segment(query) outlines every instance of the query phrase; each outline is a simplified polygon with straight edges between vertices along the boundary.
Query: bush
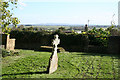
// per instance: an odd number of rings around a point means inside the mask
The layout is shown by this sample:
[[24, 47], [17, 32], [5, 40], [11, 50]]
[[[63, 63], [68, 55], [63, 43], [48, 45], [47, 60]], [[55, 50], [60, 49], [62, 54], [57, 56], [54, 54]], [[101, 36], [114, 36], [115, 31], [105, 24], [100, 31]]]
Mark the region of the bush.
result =
[[110, 36], [110, 32], [102, 29], [103, 28], [97, 29], [94, 27], [92, 30], [88, 31], [88, 35], [90, 42], [89, 44], [92, 45], [103, 46], [107, 46], [108, 42], [108, 36]]
[[80, 34], [70, 33], [71, 34], [55, 32], [51, 33], [45, 32], [41, 32], [25, 31], [13, 31], [10, 33], [10, 37], [13, 38], [17, 39], [16, 40], [16, 48], [20, 48], [24, 49], [23, 48], [27, 49], [40, 48], [40, 46], [51, 46], [52, 40], [53, 39], [55, 34], [58, 34], [60, 39], [60, 44], [58, 45], [64, 48], [65, 46], [66, 48], [68, 47], [69, 49], [69, 46], [80, 46], [81, 48], [81, 49], [87, 46], [88, 46], [89, 42], [88, 36], [84, 34]]
[[58, 34], [61, 41], [60, 44], [61, 46], [66, 45], [64, 46], [75, 45], [84, 45], [88, 44], [89, 40], [88, 41], [88, 36], [83, 34], [78, 34], [70, 33], [72, 34], [60, 33], [55, 33], [51, 34], [44, 32], [38, 32], [24, 31], [13, 31], [10, 33], [10, 37], [13, 38], [17, 39], [16, 40], [16, 44], [19, 43], [38, 43], [45, 46], [46, 45], [51, 45], [52, 41], [52, 39], [53, 39], [55, 34]]
[[2, 51], [2, 57], [10, 56], [14, 56], [17, 55], [17, 57], [20, 53], [17, 51], [9, 51], [5, 49], [1, 49]]
[[72, 33], [74, 34], [59, 34], [61, 41], [60, 45], [65, 46], [76, 45], [77, 47], [77, 45], [81, 46], [85, 46], [88, 45], [89, 42], [88, 37], [87, 35], [80, 34], [76, 34]]
[[[15, 30], [15, 31], [12, 31], [10, 32], [11, 35], [10, 36], [11, 38], [15, 38], [16, 39], [16, 43], [33, 43], [34, 41], [35, 43], [41, 43], [41, 44], [44, 43], [43, 41], [44, 41], [50, 37], [48, 37], [49, 36], [49, 33], [46, 32], [45, 31], [34, 32], [34, 31], [17, 31]], [[48, 35], [48, 36], [47, 35]]]
[[5, 49], [1, 49], [2, 51], [2, 57], [10, 56], [10, 51], [8, 51]]

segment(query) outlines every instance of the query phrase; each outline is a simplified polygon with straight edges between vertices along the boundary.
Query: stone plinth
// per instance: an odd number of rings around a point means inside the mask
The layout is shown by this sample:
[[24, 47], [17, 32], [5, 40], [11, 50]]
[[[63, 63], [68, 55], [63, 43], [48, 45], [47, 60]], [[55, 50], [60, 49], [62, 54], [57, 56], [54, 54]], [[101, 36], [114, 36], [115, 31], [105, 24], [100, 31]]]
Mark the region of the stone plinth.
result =
[[6, 46], [5, 47], [5, 49], [10, 50], [14, 50], [15, 44], [15, 39], [11, 39], [10, 40], [9, 35], [5, 34], [2, 34], [2, 45]]

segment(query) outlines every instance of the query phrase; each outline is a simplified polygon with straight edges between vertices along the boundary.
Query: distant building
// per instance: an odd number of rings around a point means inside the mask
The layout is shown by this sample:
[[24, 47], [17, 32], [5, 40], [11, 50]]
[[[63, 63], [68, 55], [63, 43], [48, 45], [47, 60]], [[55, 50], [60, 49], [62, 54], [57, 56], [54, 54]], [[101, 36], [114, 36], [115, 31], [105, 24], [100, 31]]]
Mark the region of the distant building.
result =
[[81, 31], [75, 31], [76, 33], [81, 34], [83, 32]]

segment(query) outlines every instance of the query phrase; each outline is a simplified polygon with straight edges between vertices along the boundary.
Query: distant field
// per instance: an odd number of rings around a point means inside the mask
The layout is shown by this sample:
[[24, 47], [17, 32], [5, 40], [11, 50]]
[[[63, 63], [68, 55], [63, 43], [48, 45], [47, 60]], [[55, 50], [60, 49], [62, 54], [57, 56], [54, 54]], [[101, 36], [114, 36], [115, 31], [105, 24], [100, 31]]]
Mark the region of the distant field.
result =
[[[36, 27], [45, 28], [56, 28], [57, 29], [61, 27], [65, 27], [67, 29], [71, 27], [68, 26], [33, 26], [31, 27]], [[24, 26], [27, 28], [31, 26]]]
[[46, 74], [45, 72], [47, 69], [48, 64], [51, 53], [47, 52], [41, 52], [29, 50], [20, 50], [20, 53], [22, 53], [18, 56], [10, 56], [3, 58], [2, 59], [2, 77], [5, 78], [117, 78], [118, 76], [118, 70], [120, 67], [118, 64], [119, 59], [120, 60], [117, 56], [104, 54], [95, 54], [91, 53], [91, 54], [77, 52], [67, 53], [58, 53], [59, 60], [58, 67], [57, 71], [52, 74]]
[[[64, 27], [66, 29], [70, 29], [72, 27], [68, 26], [31, 26], [34, 27], [43, 28], [49, 30], [47, 29], [54, 30], [55, 30], [61, 27]], [[73, 27], [73, 31], [74, 29], [76, 32], [75, 27], [77, 29], [84, 30], [84, 26], [78, 26], [76, 27], [77, 26]], [[106, 27], [96, 27], [96, 29], [98, 29], [103, 28], [104, 30], [108, 28]], [[93, 29], [95, 27], [88, 27], [89, 30]], [[25, 28], [32, 27], [30, 26], [25, 26]]]

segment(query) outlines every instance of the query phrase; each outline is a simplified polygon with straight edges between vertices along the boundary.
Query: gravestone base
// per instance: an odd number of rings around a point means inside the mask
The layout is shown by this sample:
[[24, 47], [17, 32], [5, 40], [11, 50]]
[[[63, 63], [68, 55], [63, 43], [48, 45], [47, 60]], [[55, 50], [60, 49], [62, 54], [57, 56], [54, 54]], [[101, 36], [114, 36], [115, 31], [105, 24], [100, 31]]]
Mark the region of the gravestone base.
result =
[[57, 54], [53, 54], [50, 59], [50, 64], [49, 62], [50, 67], [49, 65], [49, 72], [48, 70], [49, 74], [50, 74], [56, 71], [58, 66], [58, 58]]

